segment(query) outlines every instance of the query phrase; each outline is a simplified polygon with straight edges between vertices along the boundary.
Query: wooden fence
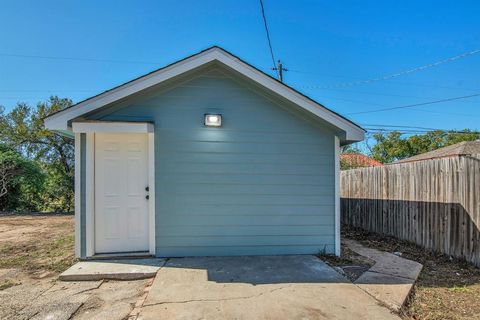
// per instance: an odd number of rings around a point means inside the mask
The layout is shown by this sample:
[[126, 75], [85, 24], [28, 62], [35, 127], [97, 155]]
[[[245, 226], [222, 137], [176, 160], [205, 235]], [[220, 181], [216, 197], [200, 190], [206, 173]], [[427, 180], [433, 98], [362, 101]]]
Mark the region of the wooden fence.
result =
[[394, 236], [400, 239], [410, 241], [429, 249], [469, 261], [480, 267], [480, 156], [462, 156], [367, 168], [341, 171], [341, 213], [342, 223], [374, 232]]

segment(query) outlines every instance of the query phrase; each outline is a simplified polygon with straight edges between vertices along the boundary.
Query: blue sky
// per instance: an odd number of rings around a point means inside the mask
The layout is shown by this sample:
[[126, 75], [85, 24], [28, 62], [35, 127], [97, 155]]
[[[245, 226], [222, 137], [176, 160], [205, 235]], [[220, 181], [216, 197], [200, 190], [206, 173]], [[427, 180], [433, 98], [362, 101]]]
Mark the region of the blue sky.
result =
[[[337, 85], [395, 73], [431, 63], [480, 48], [480, 1], [282, 1], [264, 0], [265, 8], [275, 55], [290, 69], [285, 76], [287, 83], [332, 109], [365, 126], [374, 124], [452, 129], [480, 129], [480, 97], [399, 110], [354, 115], [350, 113], [400, 106], [480, 93], [480, 53], [468, 57], [393, 79], [345, 87]], [[37, 1], [3, 0], [0, 12], [0, 103], [9, 111], [19, 100], [34, 105], [54, 94], [78, 101], [213, 45], [221, 46], [273, 76], [272, 66], [258, 0], [232, 1]], [[88, 61], [60, 58], [100, 59], [117, 61]]]

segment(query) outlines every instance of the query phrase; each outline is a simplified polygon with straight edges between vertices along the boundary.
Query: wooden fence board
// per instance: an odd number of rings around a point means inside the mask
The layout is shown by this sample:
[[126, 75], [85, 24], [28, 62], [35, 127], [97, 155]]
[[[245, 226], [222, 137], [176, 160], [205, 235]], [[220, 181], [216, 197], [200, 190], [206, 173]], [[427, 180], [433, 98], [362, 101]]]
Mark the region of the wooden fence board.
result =
[[341, 213], [342, 223], [374, 232], [395, 236], [400, 239], [410, 241], [429, 249], [466, 260], [480, 267], [480, 155], [443, 158], [384, 166], [341, 171]]

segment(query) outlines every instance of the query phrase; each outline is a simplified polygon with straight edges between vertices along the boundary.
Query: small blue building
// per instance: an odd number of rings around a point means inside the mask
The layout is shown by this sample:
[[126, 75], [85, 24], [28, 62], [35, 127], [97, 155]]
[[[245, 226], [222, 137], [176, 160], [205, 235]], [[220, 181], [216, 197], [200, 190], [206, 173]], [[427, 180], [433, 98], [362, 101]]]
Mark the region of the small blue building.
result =
[[340, 254], [339, 179], [339, 147], [364, 139], [364, 129], [266, 74], [219, 47], [213, 47], [90, 98], [48, 117], [45, 122], [47, 128], [75, 138], [75, 219], [76, 255], [82, 258], [109, 255], [149, 254], [161, 257], [186, 256], [308, 254], [323, 252]]

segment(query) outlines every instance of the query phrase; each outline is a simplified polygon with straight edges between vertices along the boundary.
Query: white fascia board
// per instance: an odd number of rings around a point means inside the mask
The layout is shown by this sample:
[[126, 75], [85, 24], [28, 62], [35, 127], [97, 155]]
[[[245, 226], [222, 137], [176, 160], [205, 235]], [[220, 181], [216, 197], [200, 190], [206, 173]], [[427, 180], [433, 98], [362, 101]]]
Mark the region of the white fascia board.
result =
[[280, 95], [338, 128], [346, 133], [345, 139], [349, 141], [360, 141], [364, 139], [364, 130], [338, 115], [277, 81], [221, 49], [215, 47], [211, 49], [176, 63], [126, 84], [80, 103], [62, 112], [57, 113], [45, 119], [45, 123], [46, 127], [51, 130], [67, 130], [68, 122], [84, 114], [143, 90], [208, 63], [216, 60], [224, 64], [270, 90]]
[[143, 77], [100, 95], [87, 100], [76, 105], [64, 111], [53, 115], [45, 119], [45, 125], [47, 129], [54, 130], [67, 130], [68, 122], [84, 114], [95, 110], [101, 107], [158, 84], [169, 79], [196, 68], [213, 60], [212, 51], [206, 51], [205, 53], [198, 55], [172, 65], [159, 71]]
[[101, 122], [72, 122], [72, 129], [74, 133], [138, 133], [150, 133], [154, 132], [154, 126], [152, 123], [140, 122]]

